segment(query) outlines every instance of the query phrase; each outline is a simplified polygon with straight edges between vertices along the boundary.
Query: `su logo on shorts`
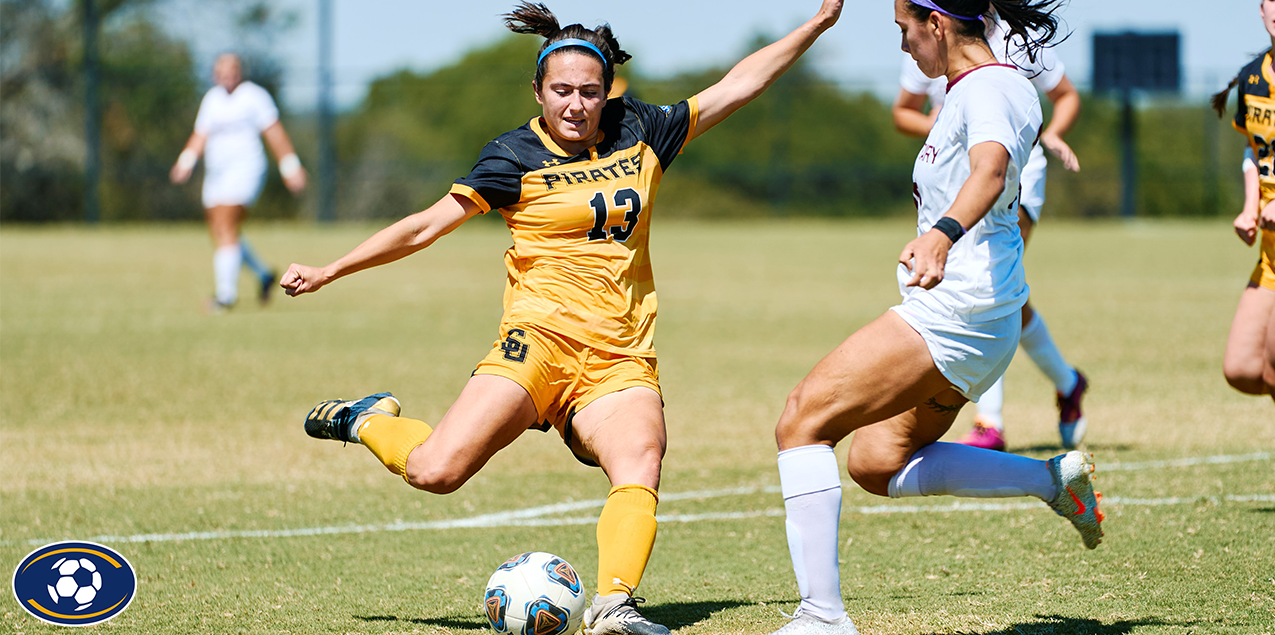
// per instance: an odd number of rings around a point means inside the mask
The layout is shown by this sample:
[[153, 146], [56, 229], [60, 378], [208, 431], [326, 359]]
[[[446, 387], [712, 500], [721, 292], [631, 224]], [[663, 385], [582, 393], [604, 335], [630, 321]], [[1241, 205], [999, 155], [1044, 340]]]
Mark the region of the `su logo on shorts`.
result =
[[91, 542], [68, 541], [46, 545], [28, 554], [16, 568], [13, 579], [13, 592], [21, 607], [37, 619], [53, 624], [65, 626], [86, 626], [104, 622], [124, 611], [135, 597], [137, 582], [133, 567], [122, 555], [107, 547]]
[[521, 363], [525, 361], [530, 345], [520, 340], [527, 335], [523, 329], [514, 328], [509, 330], [506, 338], [501, 344], [501, 349], [504, 353], [504, 358], [508, 360]]

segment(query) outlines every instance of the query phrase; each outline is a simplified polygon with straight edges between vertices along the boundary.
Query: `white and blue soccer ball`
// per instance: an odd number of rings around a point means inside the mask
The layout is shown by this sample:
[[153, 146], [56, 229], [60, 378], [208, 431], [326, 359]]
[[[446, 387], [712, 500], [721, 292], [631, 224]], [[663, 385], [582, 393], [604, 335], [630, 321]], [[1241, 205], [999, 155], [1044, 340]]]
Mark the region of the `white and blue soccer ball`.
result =
[[586, 599], [579, 575], [566, 561], [552, 554], [541, 552], [528, 552], [513, 557], [500, 566], [489, 579], [484, 596], [484, 610], [491, 627], [496, 633], [514, 635], [571, 635], [579, 629], [585, 609]]
[[47, 585], [48, 591], [53, 602], [59, 605], [72, 606], [74, 611], [83, 611], [90, 607], [97, 594], [102, 588], [102, 576], [92, 561], [82, 558], [78, 559], [65, 557], [56, 561], [52, 566], [60, 576], [54, 585]]

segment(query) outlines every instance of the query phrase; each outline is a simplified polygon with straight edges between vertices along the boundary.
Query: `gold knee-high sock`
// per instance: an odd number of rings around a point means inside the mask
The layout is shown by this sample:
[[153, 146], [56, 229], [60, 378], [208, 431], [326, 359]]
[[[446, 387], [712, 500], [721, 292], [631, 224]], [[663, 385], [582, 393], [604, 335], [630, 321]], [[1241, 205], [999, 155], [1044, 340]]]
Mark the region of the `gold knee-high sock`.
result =
[[655, 513], [659, 495], [649, 487], [628, 483], [611, 489], [599, 519], [597, 527], [598, 555], [598, 594], [605, 595], [620, 592], [630, 593], [639, 584], [650, 556], [656, 535], [657, 524]]
[[407, 480], [406, 463], [409, 455], [413, 449], [425, 441], [432, 432], [432, 428], [424, 422], [408, 418], [385, 415], [373, 415], [365, 420], [358, 432], [359, 440], [392, 472]]

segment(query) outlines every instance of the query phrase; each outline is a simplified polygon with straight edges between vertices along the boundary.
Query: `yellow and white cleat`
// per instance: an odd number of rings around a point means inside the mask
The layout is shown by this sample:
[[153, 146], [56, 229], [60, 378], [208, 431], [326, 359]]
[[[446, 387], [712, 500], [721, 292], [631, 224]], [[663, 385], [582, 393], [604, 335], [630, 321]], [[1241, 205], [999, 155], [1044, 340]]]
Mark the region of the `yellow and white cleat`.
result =
[[399, 401], [388, 392], [371, 395], [362, 399], [349, 401], [337, 400], [330, 400], [319, 403], [307, 416], [304, 423], [305, 431], [309, 436], [320, 439], [328, 439], [346, 442], [358, 442], [353, 433], [353, 427], [357, 424], [357, 420], [364, 415], [380, 414], [397, 417], [402, 409]]

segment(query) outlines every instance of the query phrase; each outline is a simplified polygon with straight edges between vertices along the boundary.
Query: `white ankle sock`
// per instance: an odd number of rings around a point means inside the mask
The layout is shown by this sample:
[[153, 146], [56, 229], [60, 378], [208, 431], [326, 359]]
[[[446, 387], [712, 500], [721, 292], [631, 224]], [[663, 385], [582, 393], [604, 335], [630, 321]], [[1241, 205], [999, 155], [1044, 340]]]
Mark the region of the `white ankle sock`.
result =
[[1074, 368], [1068, 364], [1054, 342], [1045, 322], [1039, 313], [1034, 313], [1032, 319], [1022, 330], [1020, 338], [1020, 345], [1045, 375], [1054, 383], [1056, 390], [1066, 395], [1070, 394], [1076, 385], [1077, 378]]
[[1029, 495], [1048, 501], [1055, 496], [1055, 487], [1046, 462], [1008, 453], [982, 449], [955, 443], [935, 443], [919, 449], [909, 460], [907, 465], [889, 481], [889, 495], [894, 498], [920, 496], [951, 495], [960, 497], [987, 498], [1015, 497]]
[[827, 622], [836, 622], [846, 616], [840, 586], [838, 555], [838, 532], [841, 498], [840, 473], [835, 455], [831, 446], [813, 445], [790, 449], [779, 453], [778, 462], [782, 490], [787, 514], [786, 526], [789, 548], [801, 598], [800, 611]]
[[242, 255], [239, 245], [235, 244], [216, 248], [213, 261], [215, 280], [215, 294], [217, 301], [225, 305], [230, 305], [235, 303], [237, 299], [238, 284]]
[[982, 395], [977, 403], [977, 411], [982, 421], [1003, 432], [1003, 419], [1002, 412], [1004, 397], [1004, 376], [1002, 376]]

